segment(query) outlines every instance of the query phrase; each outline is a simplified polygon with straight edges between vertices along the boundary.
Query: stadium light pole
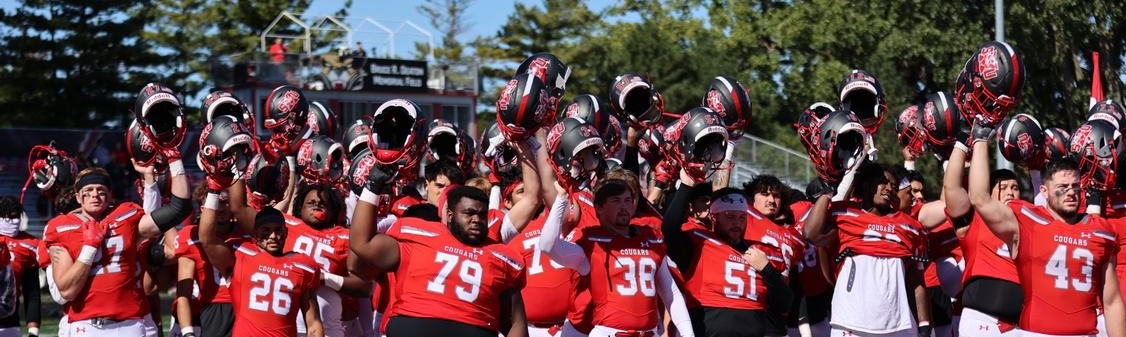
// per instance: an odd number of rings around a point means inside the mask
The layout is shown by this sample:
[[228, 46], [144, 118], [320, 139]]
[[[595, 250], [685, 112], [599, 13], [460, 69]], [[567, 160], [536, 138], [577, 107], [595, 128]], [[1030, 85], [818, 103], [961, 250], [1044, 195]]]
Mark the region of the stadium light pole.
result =
[[[1001, 42], [1005, 42], [1004, 33], [1004, 0], [994, 0], [995, 10], [995, 40]], [[995, 152], [993, 157], [996, 159], [995, 164], [995, 169], [1007, 169], [1012, 170], [1014, 165], [1002, 155], [1000, 149], [995, 147]]]

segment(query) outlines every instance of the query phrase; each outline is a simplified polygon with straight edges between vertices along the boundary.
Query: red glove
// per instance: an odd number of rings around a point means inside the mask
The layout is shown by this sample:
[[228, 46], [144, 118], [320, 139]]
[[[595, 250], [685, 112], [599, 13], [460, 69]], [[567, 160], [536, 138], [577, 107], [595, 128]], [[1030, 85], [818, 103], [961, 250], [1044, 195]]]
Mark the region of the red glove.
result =
[[491, 185], [498, 185], [501, 183], [501, 179], [498, 173], [494, 171], [490, 171], [487, 178]]
[[83, 234], [83, 246], [101, 247], [104, 243], [107, 232], [107, 227], [102, 223], [98, 221], [88, 221], [82, 224]]
[[654, 179], [657, 186], [663, 188], [676, 181], [678, 170], [670, 161], [666, 160], [657, 164], [654, 168]]
[[181, 160], [182, 157], [178, 146], [174, 146], [176, 147], [160, 148], [159, 151], [160, 155], [165, 159], [165, 163], [171, 163], [178, 160]]
[[219, 173], [215, 174], [209, 175], [206, 178], [207, 187], [209, 191], [218, 192], [224, 190], [233, 185], [234, 180], [234, 176], [229, 174], [223, 173]]

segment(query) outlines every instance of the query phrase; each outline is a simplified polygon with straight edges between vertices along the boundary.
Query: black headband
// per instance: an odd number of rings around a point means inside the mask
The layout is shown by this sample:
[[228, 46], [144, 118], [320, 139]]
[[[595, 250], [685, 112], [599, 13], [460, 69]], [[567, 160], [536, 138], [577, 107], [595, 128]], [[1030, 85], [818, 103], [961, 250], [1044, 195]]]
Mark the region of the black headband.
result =
[[109, 188], [111, 181], [109, 176], [105, 174], [98, 172], [92, 172], [84, 175], [76, 181], [75, 186], [75, 191], [78, 192], [84, 187], [88, 185], [102, 185]]
[[263, 207], [261, 211], [258, 212], [255, 218], [255, 228], [271, 224], [285, 224], [285, 219], [281, 212], [271, 207]]

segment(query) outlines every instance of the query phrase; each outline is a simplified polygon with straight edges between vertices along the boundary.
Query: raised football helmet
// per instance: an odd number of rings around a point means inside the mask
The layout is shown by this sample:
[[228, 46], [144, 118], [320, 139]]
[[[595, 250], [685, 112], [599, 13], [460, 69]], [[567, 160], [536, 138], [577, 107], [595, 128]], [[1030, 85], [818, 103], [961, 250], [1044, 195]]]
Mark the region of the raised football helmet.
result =
[[492, 123], [486, 130], [480, 139], [480, 145], [482, 162], [488, 167], [491, 172], [512, 172], [518, 168], [518, 155], [514, 145], [506, 141], [497, 123]]
[[285, 85], [275, 88], [266, 98], [263, 126], [271, 132], [271, 139], [268, 145], [270, 151], [286, 156], [294, 154], [300, 146], [300, 142], [308, 127], [309, 109], [309, 104], [301, 90], [294, 86]]
[[276, 161], [271, 163], [261, 154], [254, 157], [251, 161], [244, 176], [246, 180], [247, 197], [249, 205], [257, 210], [268, 206], [281, 200], [289, 184], [290, 172], [288, 163], [283, 160]]
[[143, 131], [144, 127], [136, 120], [133, 120], [129, 128], [126, 133], [126, 149], [130, 157], [142, 166], [153, 166], [159, 170], [166, 164], [159, 152], [160, 150], [157, 144]]
[[224, 175], [237, 177], [244, 173], [255, 154], [254, 138], [244, 124], [239, 121], [236, 116], [226, 115], [216, 115], [201, 131], [199, 141], [199, 150], [197, 154], [197, 163], [200, 168], [207, 176]]
[[618, 76], [609, 88], [611, 112], [619, 118], [633, 125], [645, 126], [658, 121], [663, 113], [660, 108], [663, 100], [648, 78], [634, 73], [625, 73]]
[[793, 126], [799, 137], [799, 139], [812, 160], [817, 164], [816, 160], [820, 157], [815, 155], [816, 151], [816, 142], [818, 135], [818, 129], [824, 118], [837, 110], [827, 103], [822, 102], [818, 102], [813, 104], [801, 113], [799, 115]]
[[567, 117], [555, 124], [547, 135], [547, 152], [550, 158], [552, 168], [561, 186], [573, 191], [583, 186], [592, 184], [599, 173], [599, 169], [605, 168], [605, 155], [603, 147], [603, 141], [594, 126], [576, 117]]
[[965, 64], [956, 80], [953, 99], [963, 116], [963, 120], [970, 121], [979, 120], [986, 125], [996, 125], [1004, 119], [1006, 115], [1019, 105], [1022, 94], [1026, 76], [1020, 54], [1010, 45], [1004, 42], [990, 41], [980, 46]]
[[440, 119], [435, 119], [430, 122], [428, 138], [427, 164], [443, 161], [454, 165], [467, 172], [471, 171], [475, 162], [474, 158], [476, 154], [474, 151], [473, 141], [453, 123]]
[[1090, 108], [1087, 114], [1087, 120], [1100, 119], [1109, 122], [1121, 131], [1126, 130], [1126, 110], [1119, 102], [1108, 99], [1098, 102]]
[[865, 149], [870, 139], [859, 119], [852, 112], [845, 110], [839, 110], [831, 113], [823, 119], [817, 129], [816, 137], [813, 142], [814, 153], [811, 154], [811, 159], [815, 165], [815, 170], [822, 179], [829, 182], [838, 182], [846, 172], [861, 156], [865, 155]]
[[962, 120], [958, 109], [944, 92], [939, 92], [928, 95], [925, 102], [921, 106], [919, 116], [921, 129], [924, 130], [927, 143], [933, 148], [952, 148], [956, 140], [955, 136], [960, 128], [964, 126], [966, 122]]
[[1069, 155], [1069, 148], [1070, 134], [1065, 130], [1060, 128], [1052, 127], [1044, 130], [1045, 164], [1047, 161], [1065, 158]]
[[372, 125], [368, 145], [374, 155], [376, 162], [381, 165], [399, 167], [400, 172], [417, 170], [426, 146], [427, 125], [425, 121], [420, 118], [421, 108], [411, 101], [404, 99], [393, 99], [382, 104], [369, 118]]
[[29, 183], [33, 181], [40, 190], [41, 194], [49, 198], [54, 198], [62, 189], [72, 185], [78, 172], [77, 166], [74, 160], [68, 156], [65, 151], [55, 148], [51, 145], [36, 145], [29, 151], [28, 160], [28, 167], [29, 177], [22, 190], [20, 199], [21, 205]]
[[225, 115], [229, 115], [236, 118], [239, 122], [245, 124], [252, 131], [254, 127], [254, 117], [250, 112], [246, 104], [230, 92], [223, 90], [216, 90], [207, 95], [203, 101], [202, 108], [205, 118], [205, 123], [209, 123], [218, 116]]
[[666, 143], [664, 139], [665, 127], [659, 124], [654, 124], [644, 130], [638, 142], [638, 154], [652, 165], [654, 165], [664, 159], [666, 151]]
[[698, 107], [689, 110], [674, 124], [666, 129], [665, 139], [673, 151], [666, 160], [674, 160], [674, 166], [678, 165], [695, 177], [706, 177], [710, 171], [720, 170], [726, 154], [728, 135], [721, 116], [712, 109], [704, 107]]
[[363, 150], [368, 148], [369, 136], [368, 136], [371, 131], [370, 124], [370, 120], [366, 119], [359, 119], [345, 129], [342, 135], [340, 143], [344, 146], [350, 158], [354, 158]]
[[732, 139], [741, 137], [749, 126], [752, 118], [752, 111], [750, 97], [745, 87], [731, 76], [717, 76], [711, 82], [703, 98], [703, 106], [711, 108], [724, 118], [724, 123]]
[[920, 114], [921, 105], [911, 105], [902, 111], [896, 121], [895, 128], [898, 143], [913, 155], [917, 157], [921, 155], [926, 147], [926, 134], [922, 129], [919, 116]]
[[307, 184], [334, 184], [339, 181], [343, 173], [345, 159], [343, 146], [326, 135], [317, 135], [303, 143], [296, 156], [296, 168], [300, 176]]
[[612, 115], [609, 110], [596, 96], [588, 94], [577, 95], [573, 100], [572, 103], [568, 105], [563, 113], [563, 117], [577, 117], [595, 126], [604, 140], [604, 146], [609, 154], [613, 154], [617, 152], [620, 147], [622, 142], [621, 132], [621, 125], [616, 116]]
[[548, 88], [538, 77], [528, 73], [518, 74], [505, 85], [500, 94], [496, 103], [496, 115], [499, 128], [509, 141], [521, 141], [532, 135], [553, 117], [554, 109], [549, 109], [550, 101], [550, 92]]
[[[565, 94], [565, 86], [571, 73], [571, 69], [555, 55], [545, 52], [541, 52], [532, 55], [525, 59], [518, 67], [516, 73], [521, 74], [527, 73], [531, 74], [543, 82], [548, 89], [549, 93], [549, 102], [548, 106], [549, 112], [552, 116], [554, 115], [560, 100]], [[551, 122], [551, 119], [544, 119], [544, 122]], [[551, 125], [541, 125], [547, 127]]]
[[854, 113], [859, 119], [869, 134], [874, 134], [885, 118], [887, 113], [887, 105], [883, 89], [876, 77], [864, 70], [858, 69], [853, 69], [846, 74], [838, 86], [838, 90], [841, 108]]
[[308, 128], [303, 138], [308, 139], [318, 135], [325, 135], [329, 137], [335, 137], [338, 117], [336, 113], [321, 103], [315, 101], [310, 104], [310, 110], [307, 120]]
[[1038, 121], [1032, 116], [1025, 114], [1017, 114], [1002, 122], [998, 129], [997, 140], [998, 149], [1005, 158], [1017, 165], [1033, 169], [1039, 169], [1044, 162], [1044, 133]]
[[1116, 185], [1117, 156], [1123, 151], [1120, 131], [1112, 124], [1104, 120], [1095, 119], [1087, 121], [1079, 126], [1069, 139], [1069, 154], [1079, 165], [1080, 183], [1085, 187], [1105, 191]]

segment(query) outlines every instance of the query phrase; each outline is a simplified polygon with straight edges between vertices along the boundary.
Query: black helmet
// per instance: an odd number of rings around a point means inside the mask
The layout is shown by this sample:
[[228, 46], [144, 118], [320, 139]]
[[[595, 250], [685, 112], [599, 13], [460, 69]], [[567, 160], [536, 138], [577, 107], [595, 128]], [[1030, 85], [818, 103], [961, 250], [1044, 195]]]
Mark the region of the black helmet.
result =
[[185, 119], [181, 100], [172, 90], [158, 83], [153, 82], [146, 85], [139, 93], [136, 99], [134, 109], [137, 124], [142, 132], [153, 141], [156, 146], [162, 148], [176, 148], [181, 144], [187, 132]]
[[716, 170], [723, 161], [726, 154], [727, 139], [728, 135], [721, 116], [712, 109], [704, 107], [699, 107], [688, 110], [673, 126], [666, 129], [665, 140], [670, 142], [674, 163], [689, 171], [694, 175], [701, 176], [708, 170]]
[[341, 179], [344, 169], [344, 150], [342, 145], [326, 135], [317, 135], [303, 143], [296, 156], [296, 168], [300, 177], [310, 184], [319, 184], [324, 183], [333, 184]]
[[1070, 135], [1065, 129], [1053, 127], [1044, 130], [1045, 163], [1049, 161], [1065, 158], [1069, 155], [1069, 145]]
[[830, 182], [839, 181], [849, 166], [851, 160], [855, 160], [864, 154], [865, 148], [869, 140], [868, 135], [860, 121], [852, 112], [845, 110], [839, 110], [831, 113], [824, 118], [817, 129], [817, 137], [814, 142], [814, 152], [811, 156], [818, 174], [823, 179]]
[[371, 131], [370, 124], [370, 120], [366, 119], [359, 119], [345, 129], [342, 135], [340, 143], [344, 146], [350, 158], [355, 158], [363, 149], [368, 149], [369, 135]]
[[228, 115], [216, 115], [201, 131], [199, 141], [199, 150], [197, 154], [197, 163], [199, 167], [207, 175], [224, 174], [236, 177], [244, 173], [250, 160], [256, 154], [254, 140], [246, 126], [234, 116]]
[[886, 101], [882, 87], [876, 78], [866, 70], [854, 69], [845, 75], [838, 86], [838, 90], [841, 108], [852, 112], [858, 117], [868, 134], [874, 134], [885, 118], [887, 113]]
[[954, 100], [966, 121], [972, 121], [976, 118], [989, 125], [996, 125], [1010, 112], [1019, 105], [1026, 76], [1021, 57], [1013, 47], [1004, 42], [990, 41], [980, 46], [966, 63], [957, 78], [955, 85]]
[[649, 79], [641, 75], [633, 73], [625, 73], [616, 77], [609, 90], [611, 112], [621, 119], [633, 125], [647, 125], [658, 121], [661, 116], [659, 95]]
[[[43, 195], [50, 198], [56, 196], [63, 188], [72, 186], [78, 171], [75, 161], [66, 154], [66, 152], [55, 148], [51, 145], [34, 145], [28, 154], [28, 170], [30, 176]], [[26, 191], [27, 184], [21, 192], [21, 204], [23, 198], [22, 193]]]
[[506, 141], [497, 123], [492, 123], [486, 130], [480, 139], [481, 159], [491, 172], [511, 172], [519, 167], [517, 160], [518, 159], [516, 150], [514, 146]]
[[569, 104], [561, 117], [577, 117], [594, 126], [602, 136], [604, 140], [604, 144], [608, 154], [615, 154], [620, 147], [621, 143], [621, 125], [617, 118], [608, 111], [608, 107], [602, 104], [596, 96], [588, 94], [583, 94], [575, 97], [570, 105]]
[[454, 124], [442, 119], [435, 119], [431, 121], [429, 126], [427, 160], [427, 164], [443, 161], [456, 166], [467, 172], [472, 170], [473, 159], [475, 154], [472, 140]]
[[505, 86], [498, 97], [496, 104], [496, 116], [500, 129], [507, 139], [511, 141], [520, 141], [532, 135], [553, 117], [554, 109], [549, 109], [549, 100], [550, 96], [548, 88], [540, 79], [529, 73], [521, 73], [512, 78]]
[[[567, 117], [555, 124], [547, 135], [547, 152], [551, 162], [551, 166], [562, 186], [569, 187], [577, 187], [584, 183], [593, 183], [593, 179], [599, 174], [598, 169], [604, 168], [605, 155], [603, 148], [603, 141], [594, 126], [576, 117]], [[584, 151], [592, 151], [594, 162], [586, 162]]]
[[376, 165], [374, 156], [369, 148], [362, 148], [351, 160], [346, 170], [345, 177], [352, 192], [358, 195], [362, 194], [363, 189], [371, 169]]
[[1097, 119], [1084, 122], [1072, 135], [1069, 142], [1069, 154], [1079, 165], [1080, 182], [1084, 187], [1099, 190], [1106, 190], [1114, 186], [1116, 181], [1117, 155], [1123, 152], [1121, 138], [1121, 134], [1116, 127], [1107, 121]]
[[258, 154], [252, 159], [245, 175], [246, 179], [247, 198], [249, 205], [256, 209], [260, 209], [281, 200], [289, 184], [289, 180], [290, 172], [288, 163], [284, 160], [280, 160], [270, 163], [262, 154]]
[[204, 98], [202, 108], [205, 118], [205, 123], [210, 123], [215, 117], [223, 115], [228, 115], [232, 116], [252, 130], [254, 126], [254, 117], [249, 111], [248, 106], [230, 92], [223, 90], [217, 90], [210, 93]]
[[803, 146], [806, 150], [815, 167], [818, 166], [818, 161], [820, 157], [816, 155], [817, 151], [816, 147], [816, 143], [818, 136], [818, 129], [824, 118], [837, 110], [827, 103], [821, 102], [816, 102], [799, 114], [799, 115], [793, 126]]
[[1126, 130], [1126, 111], [1121, 104], [1112, 100], [1109, 99], [1098, 102], [1090, 108], [1087, 114], [1087, 120], [1100, 119], [1104, 120], [1112, 124], [1120, 131]]
[[651, 165], [655, 165], [664, 158], [666, 151], [666, 143], [664, 139], [665, 127], [659, 124], [654, 124], [644, 130], [638, 142], [638, 154], [643, 158]]
[[913, 155], [917, 157], [921, 155], [926, 147], [926, 133], [922, 130], [922, 126], [919, 118], [921, 107], [920, 105], [911, 105], [902, 111], [896, 121], [895, 128], [898, 143]]
[[558, 100], [562, 98], [565, 93], [565, 86], [571, 73], [571, 69], [554, 55], [546, 52], [542, 52], [534, 54], [523, 61], [517, 69], [516, 74], [532, 74], [546, 85], [549, 91], [550, 99], [549, 109], [554, 110], [557, 106]]
[[421, 110], [419, 106], [407, 99], [393, 99], [382, 104], [369, 118], [372, 124], [368, 146], [372, 149], [376, 162], [381, 165], [397, 165], [402, 171], [417, 169], [426, 146], [427, 124], [420, 116]]
[[299, 88], [287, 84], [276, 88], [270, 93], [265, 102], [265, 109], [263, 126], [271, 132], [273, 136], [282, 140], [276, 143], [284, 144], [291, 148], [283, 149], [286, 154], [296, 151], [300, 139], [305, 134], [308, 127], [309, 109], [309, 103]]
[[325, 135], [329, 137], [335, 137], [338, 117], [331, 109], [319, 102], [314, 101], [310, 105], [310, 109], [307, 121], [308, 129], [303, 138], [309, 139], [317, 135]]
[[1008, 160], [1020, 166], [1038, 170], [1040, 165], [1044, 163], [1044, 132], [1036, 119], [1026, 114], [1017, 114], [1003, 121], [999, 127], [997, 135], [998, 139], [997, 144], [999, 152]]
[[724, 122], [732, 138], [739, 137], [749, 127], [752, 116], [751, 102], [746, 88], [734, 78], [726, 76], [717, 76], [710, 83], [702, 102], [703, 106], [711, 108], [724, 118]]
[[135, 119], [131, 123], [129, 128], [126, 133], [127, 152], [132, 159], [137, 161], [142, 166], [163, 166], [164, 162], [162, 157], [159, 153], [159, 149], [155, 142], [143, 131], [143, 126]]
[[928, 143], [932, 147], [943, 148], [953, 146], [957, 132], [961, 127], [965, 126], [967, 122], [963, 121], [957, 107], [953, 105], [946, 93], [942, 92], [938, 92], [927, 96], [926, 100], [921, 107], [919, 116], [921, 125], [921, 129], [925, 131], [925, 137]]

